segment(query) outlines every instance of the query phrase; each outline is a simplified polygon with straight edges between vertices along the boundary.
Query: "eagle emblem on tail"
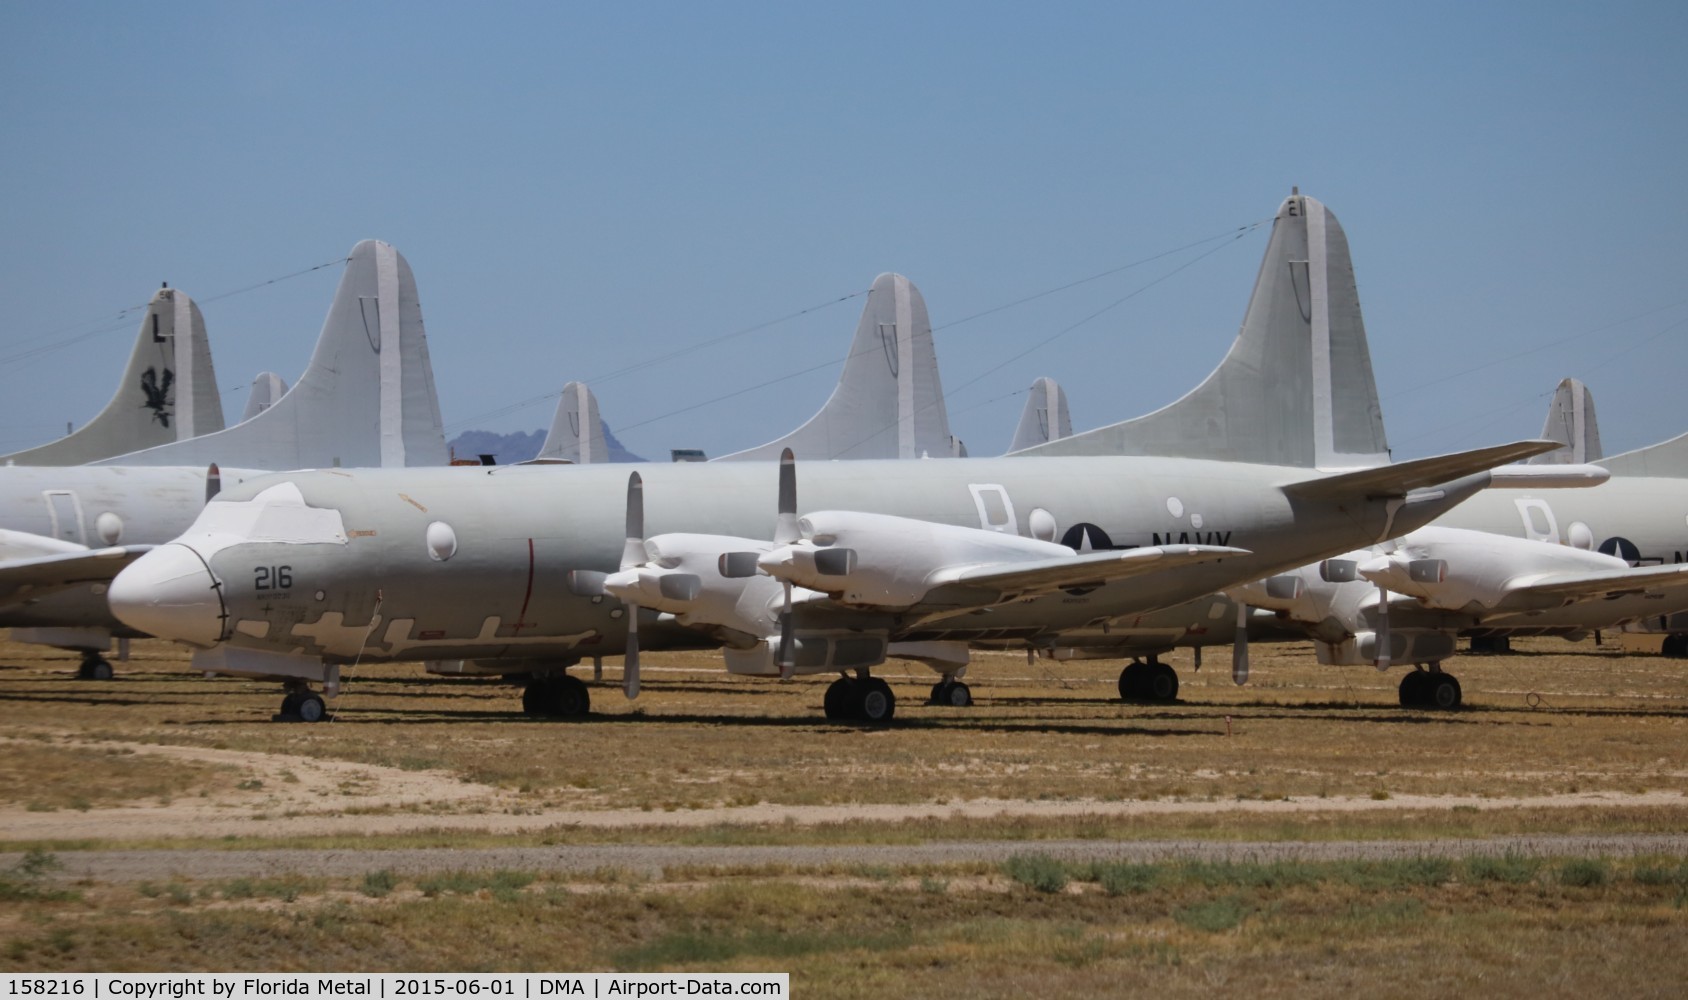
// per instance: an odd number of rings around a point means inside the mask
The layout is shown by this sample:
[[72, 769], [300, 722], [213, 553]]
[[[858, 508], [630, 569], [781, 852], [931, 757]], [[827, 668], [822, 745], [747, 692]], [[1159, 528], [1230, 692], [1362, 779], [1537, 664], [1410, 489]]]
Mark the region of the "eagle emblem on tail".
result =
[[143, 406], [152, 411], [153, 419], [166, 428], [170, 426], [172, 400], [170, 393], [175, 378], [172, 370], [165, 368], [160, 378], [154, 367], [149, 366], [141, 375], [141, 389], [146, 398]]

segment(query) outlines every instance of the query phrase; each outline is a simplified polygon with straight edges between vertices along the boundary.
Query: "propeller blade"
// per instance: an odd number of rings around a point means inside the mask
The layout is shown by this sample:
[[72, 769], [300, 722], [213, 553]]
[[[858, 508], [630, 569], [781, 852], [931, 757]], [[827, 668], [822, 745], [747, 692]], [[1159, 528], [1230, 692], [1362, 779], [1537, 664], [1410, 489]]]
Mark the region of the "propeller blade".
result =
[[638, 472], [632, 472], [629, 478], [626, 503], [626, 539], [619, 569], [626, 570], [643, 564], [648, 560], [644, 544], [644, 522], [642, 478]]
[[1237, 606], [1236, 632], [1234, 638], [1232, 656], [1232, 675], [1234, 683], [1240, 686], [1246, 684], [1249, 676], [1249, 649], [1248, 626], [1249, 609], [1247, 605], [1239, 602]]
[[1391, 637], [1389, 614], [1389, 591], [1383, 586], [1379, 585], [1378, 625], [1375, 639], [1377, 646], [1376, 668], [1380, 671], [1387, 671], [1391, 665], [1390, 643]]
[[784, 601], [779, 618], [780, 633], [779, 637], [778, 660], [782, 680], [791, 678], [794, 672], [794, 640], [792, 624], [792, 585], [788, 582], [783, 582]]
[[794, 452], [787, 447], [782, 453], [779, 474], [778, 501], [778, 513], [773, 541], [776, 546], [787, 545], [799, 540], [801, 536], [798, 526], [796, 512], [797, 506]]
[[628, 630], [624, 662], [624, 696], [630, 700], [638, 698], [640, 688], [638, 622], [639, 606], [630, 604], [627, 608], [628, 614]]

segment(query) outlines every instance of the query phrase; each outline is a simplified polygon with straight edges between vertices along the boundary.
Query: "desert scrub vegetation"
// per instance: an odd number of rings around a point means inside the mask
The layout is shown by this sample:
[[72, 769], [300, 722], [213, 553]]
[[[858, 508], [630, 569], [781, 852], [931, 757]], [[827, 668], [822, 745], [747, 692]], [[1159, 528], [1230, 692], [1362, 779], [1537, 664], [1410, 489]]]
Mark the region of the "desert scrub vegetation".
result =
[[[713, 881], [570, 882], [553, 874], [513, 872], [381, 879], [382, 895], [367, 894], [362, 879], [320, 880], [300, 885], [291, 902], [260, 893], [256, 881], [187, 883], [192, 899], [182, 904], [120, 886], [94, 886], [85, 900], [12, 902], [0, 968], [45, 970], [277, 969], [538, 970], [572, 967], [612, 970], [789, 970], [804, 996], [879, 996], [890, 983], [906, 994], [1088, 996], [1130, 992], [1211, 997], [1214, 983], [1249, 982], [1251, 994], [1269, 997], [1363, 989], [1370, 993], [1435, 992], [1654, 994], [1688, 974], [1688, 955], [1678, 946], [1687, 920], [1688, 861], [1672, 857], [1603, 859], [1604, 882], [1578, 885], [1563, 877], [1570, 862], [1549, 858], [1529, 881], [1488, 880], [1473, 874], [1472, 860], [1334, 863], [1089, 865], [1045, 857], [1019, 858], [1013, 869], [902, 872], [890, 879], [795, 874]], [[1066, 892], [1042, 889], [1060, 876], [1069, 880]], [[1429, 965], [1417, 960], [1428, 949], [1439, 957]]]

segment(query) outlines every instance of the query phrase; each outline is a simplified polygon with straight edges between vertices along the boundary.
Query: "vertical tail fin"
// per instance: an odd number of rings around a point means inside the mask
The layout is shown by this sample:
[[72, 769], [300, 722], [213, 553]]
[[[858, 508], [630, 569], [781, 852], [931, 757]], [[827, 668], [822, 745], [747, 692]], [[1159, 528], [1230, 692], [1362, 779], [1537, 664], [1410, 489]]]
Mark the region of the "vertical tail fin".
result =
[[1030, 448], [1024, 455], [1139, 455], [1204, 458], [1320, 468], [1361, 467], [1390, 461], [1347, 239], [1335, 216], [1316, 200], [1296, 193], [1281, 204], [1240, 332], [1227, 355], [1208, 378], [1184, 397], [1154, 413]]
[[115, 395], [103, 410], [79, 430], [49, 444], [0, 457], [0, 463], [47, 466], [82, 464], [223, 430], [224, 419], [203, 318], [197, 304], [180, 290], [163, 288], [153, 296], [143, 317], [130, 359]]
[[724, 456], [715, 460], [775, 460], [787, 448], [805, 460], [946, 457], [959, 453], [960, 445], [950, 435], [926, 306], [918, 289], [904, 276], [890, 273], [880, 275], [873, 283], [837, 387], [821, 410], [798, 429], [771, 443]]
[[415, 281], [408, 263], [390, 244], [366, 240], [354, 247], [309, 365], [290, 391], [249, 421], [220, 432], [111, 459], [97, 464], [158, 465], [204, 465], [214, 461], [251, 468], [292, 469], [309, 467], [446, 465], [448, 458]]
[[1009, 450], [1009, 454], [1038, 445], [1072, 436], [1072, 426], [1065, 393], [1053, 379], [1041, 376], [1032, 383], [1028, 398]]
[[240, 421], [244, 423], [266, 410], [284, 395], [288, 388], [284, 379], [274, 372], [262, 372], [254, 380], [250, 388], [248, 399]]
[[551, 426], [535, 462], [571, 462], [577, 464], [600, 463], [610, 461], [609, 451], [595, 396], [584, 383], [572, 381], [565, 385]]
[[1561, 449], [1531, 458], [1527, 464], [1585, 464], [1600, 459], [1602, 454], [1593, 400], [1584, 384], [1573, 378], [1566, 378], [1557, 385], [1540, 438], [1560, 442]]

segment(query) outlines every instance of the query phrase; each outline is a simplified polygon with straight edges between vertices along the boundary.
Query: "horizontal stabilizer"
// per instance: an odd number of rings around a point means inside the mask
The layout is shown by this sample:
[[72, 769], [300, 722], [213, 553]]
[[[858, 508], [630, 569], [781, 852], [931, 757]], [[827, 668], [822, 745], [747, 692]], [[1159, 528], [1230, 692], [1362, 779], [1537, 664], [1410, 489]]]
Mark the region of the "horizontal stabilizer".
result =
[[153, 545], [127, 545], [95, 549], [83, 549], [21, 558], [0, 563], [0, 602], [9, 603], [25, 596], [36, 597], [84, 584], [110, 581], [125, 567], [152, 549]]
[[1413, 490], [1427, 488], [1523, 460], [1559, 447], [1554, 441], [1522, 441], [1469, 451], [1406, 461], [1296, 482], [1283, 487], [1285, 493], [1295, 498], [1324, 499], [1346, 496], [1401, 496]]
[[931, 577], [934, 587], [927, 595], [926, 603], [945, 603], [944, 591], [955, 593], [957, 589], [998, 591], [1007, 599], [1052, 592], [1066, 587], [1091, 586], [1159, 571], [1249, 554], [1248, 550], [1225, 546], [1179, 545], [1103, 551], [1026, 562], [1002, 563], [940, 570]]

